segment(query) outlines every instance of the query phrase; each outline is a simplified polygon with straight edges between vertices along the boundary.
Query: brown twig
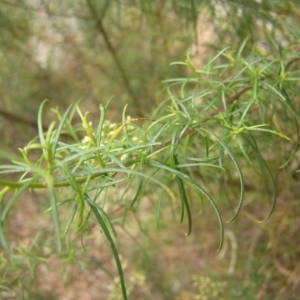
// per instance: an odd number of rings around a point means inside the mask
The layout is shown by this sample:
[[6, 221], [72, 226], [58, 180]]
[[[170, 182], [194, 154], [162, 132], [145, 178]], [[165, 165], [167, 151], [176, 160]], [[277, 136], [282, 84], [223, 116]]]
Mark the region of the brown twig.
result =
[[103, 25], [102, 20], [97, 14], [90, 0], [86, 0], [88, 6], [91, 13], [93, 17], [96, 22], [96, 26], [99, 31], [103, 37], [106, 45], [119, 71], [123, 81], [128, 93], [132, 98], [134, 104], [136, 108], [137, 114], [140, 117], [144, 116], [143, 115], [139, 100], [136, 95], [131, 86], [130, 81], [122, 64], [117, 54], [116, 50], [112, 44], [106, 31], [106, 30]]
[[[253, 87], [251, 86], [247, 86], [236, 94], [230, 97], [225, 100], [226, 104], [226, 106], [229, 105], [236, 100], [247, 91]], [[222, 111], [224, 110], [224, 106], [221, 106], [217, 109], [208, 115], [210, 116], [206, 118], [201, 121], [201, 123], [203, 123], [207, 122], [210, 118], [211, 117], [216, 115]]]
[[[36, 129], [38, 128], [37, 123], [36, 121], [26, 119], [22, 117], [18, 116], [6, 111], [4, 111], [0, 109], [0, 115], [11, 121], [13, 121]], [[42, 125], [43, 130], [46, 131], [47, 131], [48, 127], [46, 125]]]
[[[231, 96], [225, 100], [226, 106], [230, 105], [233, 102], [238, 99], [246, 92], [252, 88], [252, 86], [248, 86], [246, 87], [237, 93]], [[210, 118], [216, 115], [222, 111], [223, 111], [225, 107], [223, 105], [219, 107], [211, 113], [208, 115], [210, 116], [200, 121], [199, 123], [203, 123], [207, 122]], [[195, 130], [191, 128], [188, 128], [184, 133], [177, 137], [176, 136], [176, 141], [190, 134], [195, 132]], [[170, 140], [156, 147], [155, 148], [156, 151], [168, 146], [172, 143], [172, 140]]]
[[294, 63], [300, 60], [300, 57], [296, 57], [296, 58], [291, 59], [287, 64], [285, 68], [285, 70], [289, 70], [287, 69]]

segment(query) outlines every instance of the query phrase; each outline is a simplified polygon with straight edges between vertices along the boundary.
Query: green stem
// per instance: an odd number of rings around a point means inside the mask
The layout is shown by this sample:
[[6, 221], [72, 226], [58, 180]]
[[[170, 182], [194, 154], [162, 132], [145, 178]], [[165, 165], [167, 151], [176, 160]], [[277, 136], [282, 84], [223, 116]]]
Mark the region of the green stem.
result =
[[[78, 184], [86, 182], [87, 178], [94, 179], [100, 176], [106, 175], [107, 174], [107, 170], [103, 170], [98, 172], [91, 175], [81, 176], [75, 177], [75, 179]], [[12, 188], [19, 188], [23, 186], [29, 179], [25, 181], [19, 181], [19, 182], [0, 179], [0, 186], [4, 186]], [[27, 187], [29, 189], [33, 188], [36, 189], [41, 189], [48, 188], [48, 184], [47, 183], [37, 182], [32, 182], [34, 183], [30, 183]], [[55, 182], [54, 181], [53, 188], [67, 187], [71, 184], [66, 180], [63, 180]]]

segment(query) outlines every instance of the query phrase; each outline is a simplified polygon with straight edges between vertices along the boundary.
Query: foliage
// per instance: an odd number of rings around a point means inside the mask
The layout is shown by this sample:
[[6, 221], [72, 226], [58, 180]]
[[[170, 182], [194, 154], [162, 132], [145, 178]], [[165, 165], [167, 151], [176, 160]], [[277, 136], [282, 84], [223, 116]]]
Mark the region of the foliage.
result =
[[[276, 208], [277, 193], [281, 180], [279, 169], [291, 174], [291, 166], [299, 152], [299, 36], [298, 27], [291, 27], [291, 21], [299, 12], [291, 2], [276, 4], [261, 4], [256, 21], [251, 13], [255, 1], [244, 4], [219, 1], [217, 6], [200, 1], [199, 8], [204, 7], [213, 15], [218, 17], [215, 26], [225, 23], [229, 11], [237, 17], [229, 26], [224, 26], [218, 32], [230, 46], [221, 48], [213, 41], [215, 54], [210, 56], [206, 62], [198, 60], [194, 50], [188, 53], [184, 62], [174, 62], [172, 68], [179, 70], [185, 66], [184, 76], [166, 79], [159, 97], [160, 101], [146, 117], [133, 84], [136, 78], [129, 76], [112, 42], [102, 22], [104, 17], [117, 37], [121, 35], [119, 28], [111, 26], [119, 12], [124, 13], [128, 26], [131, 14], [142, 14], [152, 26], [155, 11], [162, 6], [168, 19], [173, 17], [166, 12], [193, 14], [188, 17], [196, 27], [197, 15], [194, 1], [189, 2], [189, 6], [180, 1], [171, 1], [161, 5], [155, 1], [148, 6], [142, 1], [142, 6], [137, 8], [130, 1], [123, 7], [108, 1], [99, 9], [94, 1], [87, 0], [84, 11], [75, 5], [69, 9], [91, 14], [94, 22], [93, 29], [83, 36], [81, 59], [91, 56], [90, 64], [97, 60], [87, 50], [92, 44], [94, 48], [100, 47], [100, 43], [92, 38], [95, 31], [99, 31], [119, 73], [119, 79], [135, 104], [137, 117], [130, 117], [125, 106], [121, 114], [121, 122], [114, 123], [109, 116], [109, 107], [115, 103], [113, 97], [104, 105], [99, 106], [100, 112], [98, 120], [91, 120], [79, 105], [72, 104], [61, 113], [58, 108], [52, 110], [57, 120], [45, 127], [46, 101], [41, 104], [38, 113], [38, 136], [20, 150], [21, 155], [1, 150], [0, 154], [2, 159], [0, 185], [1, 220], [0, 229], [1, 246], [13, 254], [7, 227], [14, 214], [14, 208], [21, 205], [18, 199], [28, 191], [43, 190], [42, 195], [48, 199], [46, 213], [51, 215], [54, 234], [45, 242], [50, 246], [51, 254], [69, 262], [76, 261], [79, 254], [76, 238], [79, 232], [84, 250], [88, 239], [85, 235], [91, 224], [97, 224], [108, 243], [116, 265], [122, 297], [127, 300], [126, 282], [118, 248], [118, 228], [125, 228], [133, 214], [143, 232], [145, 197], [155, 205], [156, 228], [164, 227], [167, 214], [173, 214], [180, 223], [185, 223], [187, 236], [191, 234], [198, 214], [213, 208], [215, 222], [219, 223], [219, 250], [223, 248], [227, 222], [237, 222], [245, 202], [245, 191], [249, 183], [260, 178], [271, 191], [270, 199], [259, 204], [269, 209], [264, 216], [264, 210], [257, 211], [255, 219], [260, 222], [268, 220]], [[36, 238], [24, 253], [27, 258], [33, 258], [32, 274], [38, 261], [43, 263], [49, 256], [39, 245]], [[234, 197], [228, 197], [228, 203], [219, 197], [221, 189], [233, 191]], [[81, 29], [92, 26], [80, 15], [78, 24]], [[122, 217], [113, 217], [115, 209], [122, 209]], [[49, 7], [49, 16], [55, 13], [55, 8]], [[279, 17], [275, 24], [274, 13], [288, 18]], [[11, 274], [6, 265], [3, 269], [5, 274]], [[85, 70], [90, 79], [94, 71]], [[112, 286], [111, 293], [118, 291], [117, 286]], [[216, 292], [220, 294], [221, 284]]]

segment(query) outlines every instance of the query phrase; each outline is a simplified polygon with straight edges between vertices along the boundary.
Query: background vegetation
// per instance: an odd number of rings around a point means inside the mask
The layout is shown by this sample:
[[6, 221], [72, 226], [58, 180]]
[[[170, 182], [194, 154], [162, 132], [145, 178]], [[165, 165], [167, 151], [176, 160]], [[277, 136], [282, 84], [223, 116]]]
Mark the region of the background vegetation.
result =
[[187, 1], [113, 1], [4, 1], [0, 0], [1, 114], [1, 216], [0, 299], [120, 299], [188, 299], [299, 299], [299, 155], [299, 112], [300, 10], [298, 1]]

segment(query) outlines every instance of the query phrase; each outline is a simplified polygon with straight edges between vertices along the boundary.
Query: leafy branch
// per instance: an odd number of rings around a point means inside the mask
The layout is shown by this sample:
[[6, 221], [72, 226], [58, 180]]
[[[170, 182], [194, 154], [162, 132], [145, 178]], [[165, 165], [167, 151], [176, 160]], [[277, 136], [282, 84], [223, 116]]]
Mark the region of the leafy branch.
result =
[[[52, 213], [57, 252], [61, 255], [63, 251], [63, 243], [77, 215], [80, 224], [75, 227], [79, 231], [85, 229], [90, 218], [94, 217], [102, 230], [110, 246], [118, 270], [123, 298], [127, 299], [125, 280], [117, 248], [115, 244], [116, 234], [113, 223], [105, 209], [108, 190], [114, 190], [116, 186], [124, 191], [118, 200], [124, 202], [124, 210], [133, 210], [137, 205], [146, 186], [154, 187], [159, 189], [157, 217], [159, 223], [163, 196], [169, 198], [179, 206], [181, 224], [187, 216], [187, 235], [192, 232], [193, 213], [194, 209], [190, 200], [190, 192], [195, 194], [199, 199], [205, 198], [212, 207], [218, 220], [220, 232], [219, 251], [224, 243], [224, 226], [221, 213], [212, 193], [208, 192], [194, 175], [193, 170], [201, 174], [203, 168], [208, 168], [215, 174], [234, 171], [227, 165], [227, 156], [231, 161], [240, 184], [240, 197], [229, 222], [234, 221], [240, 213], [244, 203], [245, 181], [241, 163], [247, 163], [259, 177], [265, 171], [270, 179], [273, 192], [271, 208], [266, 218], [271, 216], [276, 204], [276, 184], [270, 168], [262, 153], [269, 150], [266, 140], [272, 144], [271, 136], [277, 136], [290, 143], [289, 131], [283, 129], [280, 120], [282, 109], [299, 127], [299, 119], [293, 91], [290, 87], [294, 80], [294, 74], [285, 71], [299, 59], [293, 58], [287, 62], [284, 75], [279, 71], [282, 65], [258, 59], [251, 63], [245, 62], [241, 55], [242, 50], [234, 57], [224, 49], [202, 70], [197, 70], [188, 60], [188, 65], [193, 73], [193, 77], [170, 80], [167, 90], [168, 98], [152, 118], [132, 118], [126, 115], [126, 106], [123, 111], [121, 124], [112, 123], [106, 118], [109, 102], [104, 106], [100, 104], [100, 117], [94, 129], [86, 113], [82, 113], [79, 107], [70, 106], [61, 116], [57, 110], [58, 126], [53, 121], [46, 131], [43, 122], [43, 112], [46, 101], [41, 105], [38, 115], [38, 137], [21, 150], [22, 157], [1, 151], [0, 157], [13, 163], [0, 165], [0, 174], [6, 177], [0, 179], [0, 203], [3, 207], [0, 216], [0, 234], [2, 246], [9, 248], [9, 243], [5, 237], [4, 226], [13, 205], [21, 194], [26, 190], [35, 189], [46, 189], [49, 193], [49, 209]], [[61, 227], [60, 208], [67, 203], [73, 205], [71, 214], [63, 231]], [[60, 200], [65, 195], [57, 189], [67, 187], [72, 191], [72, 198]], [[73, 111], [77, 111], [82, 123], [80, 127], [72, 125]], [[74, 138], [74, 142], [66, 143], [61, 137], [67, 133]], [[230, 74], [221, 81], [215, 70]], [[239, 91], [228, 97], [224, 97], [237, 86], [242, 87]], [[237, 66], [242, 68], [238, 76], [232, 75]], [[134, 179], [138, 180], [138, 186], [133, 185]], [[243, 96], [246, 101], [237, 101]], [[16, 191], [11, 197], [11, 190]], [[177, 189], [174, 193], [173, 184]]]

